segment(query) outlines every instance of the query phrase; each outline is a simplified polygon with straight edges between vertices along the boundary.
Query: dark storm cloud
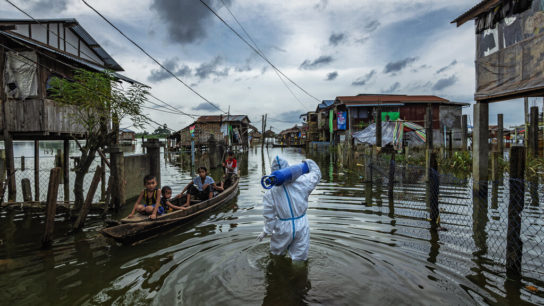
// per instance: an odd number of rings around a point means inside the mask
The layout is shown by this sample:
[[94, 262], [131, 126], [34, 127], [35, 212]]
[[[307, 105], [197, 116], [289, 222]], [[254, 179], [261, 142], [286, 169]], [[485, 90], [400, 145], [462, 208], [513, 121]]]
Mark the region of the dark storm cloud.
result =
[[[179, 59], [173, 58], [165, 61], [163, 64], [167, 69], [173, 72], [176, 76], [181, 77], [188, 76], [192, 73], [191, 68], [186, 65], [182, 65], [180, 68], [178, 63]], [[148, 81], [153, 82], [158, 82], [172, 77], [170, 73], [165, 70], [161, 68], [151, 70], [151, 74], [148, 77]]]
[[371, 71], [363, 76], [362, 76], [358, 78], [354, 81], [352, 83], [353, 86], [363, 86], [367, 84], [375, 75], [376, 74], [376, 70], [373, 70]]
[[224, 77], [229, 75], [230, 68], [226, 67], [222, 69], [218, 68], [223, 61], [221, 57], [217, 56], [211, 62], [207, 63], [203, 63], [195, 69], [195, 76], [202, 80], [209, 78], [211, 76]]
[[370, 33], [375, 31], [381, 25], [379, 21], [378, 20], [374, 20], [365, 25], [365, 28], [366, 32]]
[[394, 62], [392, 62], [388, 63], [384, 69], [384, 73], [392, 73], [399, 72], [405, 68], [410, 64], [416, 61], [418, 57], [410, 57]]
[[299, 69], [306, 70], [312, 70], [326, 65], [330, 63], [334, 60], [331, 56], [320, 56], [320, 57], [312, 61], [308, 59], [303, 62], [299, 67]]
[[396, 83], [392, 84], [390, 88], [383, 90], [382, 89], [382, 93], [392, 93], [397, 92], [401, 85], [399, 82], [394, 82]]
[[197, 110], [208, 111], [217, 111], [217, 108], [216, 108], [210, 104], [206, 102], [203, 102], [198, 105], [192, 108], [192, 110], [199, 111]]
[[456, 76], [454, 75], [451, 76], [447, 78], [445, 78], [440, 79], [433, 85], [432, 90], [437, 91], [439, 91], [451, 86], [455, 84], [458, 80]]
[[338, 77], [338, 73], [339, 72], [336, 71], [328, 73], [326, 79], [327, 81], [331, 81], [337, 78]]
[[328, 0], [320, 0], [319, 3], [315, 4], [314, 7], [317, 10], [323, 10], [327, 7], [328, 3]]
[[436, 71], [436, 74], [439, 74], [448, 70], [457, 64], [457, 60], [453, 60], [450, 64], [441, 68]]
[[[186, 0], [179, 1], [165, 0], [154, 0], [150, 7], [157, 12], [162, 22], [166, 23], [169, 36], [173, 42], [182, 43], [192, 43], [198, 41], [206, 36], [206, 30], [214, 17], [203, 5], [197, 2]], [[223, 2], [219, 0], [206, 1], [213, 8], [221, 7]], [[231, 0], [223, 0], [228, 6]]]
[[339, 34], [334, 33], [330, 35], [329, 40], [329, 44], [333, 46], [336, 46], [341, 43], [345, 41], [346, 37], [347, 36], [343, 33], [337, 33]]
[[38, 0], [29, 2], [31, 11], [38, 10], [43, 13], [46, 12], [61, 12], [65, 10], [66, 10], [69, 0]]

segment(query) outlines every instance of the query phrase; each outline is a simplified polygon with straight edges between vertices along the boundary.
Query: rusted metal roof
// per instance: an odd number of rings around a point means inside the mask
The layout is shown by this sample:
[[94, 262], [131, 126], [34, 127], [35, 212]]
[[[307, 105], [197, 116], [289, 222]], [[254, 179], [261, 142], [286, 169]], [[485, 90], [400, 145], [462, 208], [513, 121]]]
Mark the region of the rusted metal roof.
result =
[[347, 106], [354, 105], [364, 105], [373, 106], [377, 105], [406, 104], [443, 104], [464, 106], [470, 103], [464, 103], [452, 102], [446, 99], [432, 95], [389, 95], [367, 94], [361, 94], [363, 95], [351, 96], [340, 96], [336, 98], [336, 101]]
[[225, 115], [211, 115], [209, 116], [200, 116], [196, 121], [196, 123], [206, 123], [227, 122], [240, 122], [247, 118], [248, 122], [250, 122], [250, 121], [247, 115], [229, 115], [231, 116]]
[[502, 2], [500, 1], [502, 0], [484, 0], [479, 3], [466, 12], [461, 15], [451, 22], [452, 23], [456, 23], [458, 27], [470, 20], [474, 19], [475, 18], [481, 14], [489, 11], [493, 9]]

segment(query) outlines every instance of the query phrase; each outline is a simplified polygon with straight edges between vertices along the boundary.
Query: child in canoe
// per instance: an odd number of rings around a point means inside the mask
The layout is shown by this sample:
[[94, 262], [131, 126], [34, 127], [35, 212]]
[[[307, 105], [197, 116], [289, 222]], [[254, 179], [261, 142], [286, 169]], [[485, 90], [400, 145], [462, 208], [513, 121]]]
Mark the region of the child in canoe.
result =
[[[174, 211], [175, 210], [183, 210], [187, 208], [184, 206], [178, 206], [171, 203], [172, 195], [172, 191], [171, 187], [167, 186], [164, 186], [161, 190], [162, 197], [161, 200], [161, 206], [165, 209], [165, 213]], [[174, 198], [178, 198], [181, 196], [179, 195], [178, 195]]]
[[214, 190], [223, 190], [222, 186], [217, 186], [213, 178], [207, 175], [207, 167], [199, 167], [198, 170], [199, 175], [194, 178], [183, 190], [177, 197], [181, 197], [187, 190], [187, 198], [186, 202], [182, 207], [189, 207], [190, 203], [191, 197], [204, 201], [212, 198]]
[[[161, 190], [157, 188], [157, 182], [155, 176], [151, 175], [146, 175], [143, 180], [145, 188], [141, 192], [136, 202], [132, 211], [128, 217], [129, 218], [133, 217], [136, 212], [149, 215], [151, 219], [156, 219], [156, 217], [164, 212], [164, 208], [160, 204], [161, 194]], [[144, 204], [139, 204], [143, 201]]]

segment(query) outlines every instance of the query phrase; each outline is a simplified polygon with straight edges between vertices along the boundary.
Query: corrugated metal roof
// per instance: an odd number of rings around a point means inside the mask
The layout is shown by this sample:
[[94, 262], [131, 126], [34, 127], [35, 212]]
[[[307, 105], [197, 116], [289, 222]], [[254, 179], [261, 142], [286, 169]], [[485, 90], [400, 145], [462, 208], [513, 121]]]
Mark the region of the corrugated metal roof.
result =
[[37, 22], [31, 19], [0, 19], [0, 24], [35, 24], [42, 23], [40, 24], [51, 23], [65, 23], [70, 24], [69, 27], [90, 47], [105, 64], [105, 68], [115, 71], [124, 71], [124, 69], [106, 52], [86, 30], [80, 25], [76, 19], [72, 18], [68, 18], [66, 19], [37, 19], [36, 18]]
[[135, 133], [135, 132], [127, 128], [120, 128], [119, 130], [120, 132], [129, 133]]
[[340, 96], [335, 99], [345, 104], [350, 103], [374, 103], [387, 102], [410, 103], [446, 103], [450, 102], [446, 99], [431, 95], [416, 95], [412, 96], [404, 95], [360, 95], [356, 96]]
[[318, 105], [317, 109], [320, 110], [318, 109], [323, 109], [328, 107], [332, 105], [333, 103], [334, 105], [335, 100], [323, 100], [322, 103], [318, 104]]
[[[76, 57], [64, 52], [60, 52], [56, 49], [43, 44], [41, 44], [30, 39], [21, 37], [21, 36], [13, 34], [9, 32], [4, 31], [0, 31], [0, 33], [10, 38], [15, 39], [25, 44], [28, 44], [48, 51], [59, 55], [65, 58], [78, 63], [87, 67], [93, 70], [102, 72], [108, 69], [89, 62]], [[114, 76], [120, 79], [130, 83], [135, 84], [146, 85], [137, 81], [122, 75], [116, 72], [112, 72]]]
[[243, 121], [246, 117], [249, 123], [250, 121], [247, 115], [229, 115], [231, 116], [223, 115], [211, 115], [209, 116], [201, 116], [197, 119], [196, 123], [202, 123], [223, 122], [227, 122], [225, 121], [234, 122]]

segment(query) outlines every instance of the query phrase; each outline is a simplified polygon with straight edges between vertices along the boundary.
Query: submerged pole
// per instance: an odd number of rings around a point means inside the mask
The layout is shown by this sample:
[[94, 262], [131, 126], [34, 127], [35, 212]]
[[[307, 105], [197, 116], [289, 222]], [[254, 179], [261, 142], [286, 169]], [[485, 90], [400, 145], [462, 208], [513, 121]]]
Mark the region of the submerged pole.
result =
[[523, 243], [520, 236], [521, 230], [521, 214], [524, 207], [524, 186], [525, 156], [525, 148], [517, 146], [511, 148], [510, 157], [510, 177], [509, 181], [510, 189], [510, 194], [508, 212], [508, 226], [507, 235], [506, 258], [506, 274], [508, 278], [516, 280], [521, 279], [521, 271], [523, 247]]
[[35, 201], [39, 201], [40, 199], [40, 177], [39, 172], [40, 166], [39, 141], [35, 139], [34, 144], [34, 173], [35, 197]]
[[54, 227], [54, 220], [56, 212], [57, 201], [58, 189], [60, 183], [61, 173], [61, 167], [56, 167], [51, 169], [47, 195], [47, 208], [45, 222], [45, 226], [44, 235], [42, 239], [42, 247], [45, 248], [49, 247], [51, 244]]

